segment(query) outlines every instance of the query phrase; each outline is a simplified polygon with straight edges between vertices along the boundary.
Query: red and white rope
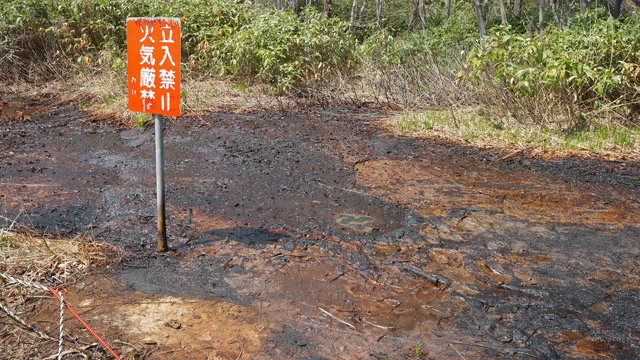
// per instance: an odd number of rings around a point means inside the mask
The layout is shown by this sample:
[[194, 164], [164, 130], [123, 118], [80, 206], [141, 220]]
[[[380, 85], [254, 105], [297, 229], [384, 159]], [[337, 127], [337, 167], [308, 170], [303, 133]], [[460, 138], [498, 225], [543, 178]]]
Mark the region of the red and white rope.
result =
[[62, 291], [57, 290], [57, 292], [60, 297], [60, 318], [59, 325], [60, 329], [59, 336], [59, 343], [58, 360], [62, 360], [63, 342], [63, 327], [64, 305], [64, 298], [62, 294]]
[[[44, 291], [50, 291], [60, 302], [60, 320], [59, 324], [60, 330], [58, 356], [58, 360], [61, 360], [63, 355], [63, 324], [64, 308], [67, 307], [68, 309], [82, 324], [117, 360], [122, 360], [95, 331], [91, 328], [69, 304], [65, 303], [63, 293], [67, 290], [61, 287], [56, 289], [50, 288], [37, 284], [27, 282], [2, 273], [0, 273], [0, 277], [12, 282], [28, 287], [30, 287]], [[10, 311], [2, 306], [2, 310], [6, 312], [9, 315], [13, 317]], [[16, 317], [15, 318], [20, 322], [26, 325]]]
[[0, 273], [0, 277], [1, 277], [9, 281], [17, 283], [27, 287], [30, 287], [45, 291], [50, 291], [47, 287], [37, 284], [27, 282], [10, 276], [2, 273]]

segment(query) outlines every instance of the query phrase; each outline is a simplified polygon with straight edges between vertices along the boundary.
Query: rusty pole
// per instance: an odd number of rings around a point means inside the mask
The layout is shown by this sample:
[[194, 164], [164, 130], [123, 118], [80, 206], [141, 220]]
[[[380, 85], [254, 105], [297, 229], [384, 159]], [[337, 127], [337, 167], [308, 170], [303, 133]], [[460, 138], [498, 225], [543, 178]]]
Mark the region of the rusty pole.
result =
[[157, 249], [160, 253], [169, 250], [166, 236], [165, 211], [165, 198], [164, 175], [164, 165], [163, 142], [163, 120], [162, 115], [158, 115], [154, 115], [155, 123], [155, 134], [156, 156], [156, 168], [157, 202], [157, 210], [158, 220], [157, 224], [158, 234], [158, 245]]

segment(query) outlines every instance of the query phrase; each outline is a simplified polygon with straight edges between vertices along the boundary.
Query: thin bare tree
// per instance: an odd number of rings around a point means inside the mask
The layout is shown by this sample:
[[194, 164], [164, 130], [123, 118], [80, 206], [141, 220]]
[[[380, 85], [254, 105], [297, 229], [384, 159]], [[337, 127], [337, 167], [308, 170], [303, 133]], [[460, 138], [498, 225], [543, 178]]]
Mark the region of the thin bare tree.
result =
[[356, 29], [357, 12], [358, 8], [358, 0], [353, 0], [351, 11], [349, 28], [352, 33], [354, 33]]
[[505, 7], [504, 0], [498, 0], [500, 12], [501, 20], [501, 26], [506, 27], [508, 26]]
[[349, 27], [351, 32], [354, 33], [360, 25], [360, 21], [362, 17], [362, 15], [367, 4], [367, 0], [364, 0], [361, 7], [359, 11], [358, 10], [358, 0], [353, 0], [350, 19], [350, 23]]
[[296, 14], [299, 14], [301, 9], [300, 0], [291, 0], [290, 7]]
[[632, 16], [640, 18], [640, 1], [636, 0], [598, 0], [609, 12], [613, 18]]
[[521, 15], [522, 5], [522, 0], [514, 0], [513, 9], [514, 10], [512, 10], [515, 17], [519, 19]]
[[332, 16], [332, 0], [324, 0], [323, 3], [323, 10], [322, 15], [327, 18]]
[[426, 15], [425, 0], [411, 0], [411, 4], [410, 17], [408, 26], [410, 31], [414, 31], [419, 19], [424, 29], [426, 29]]
[[537, 29], [538, 34], [542, 33], [543, 30], [545, 25], [545, 19], [546, 9], [548, 5], [548, 4], [547, 0], [538, 0], [539, 7], [538, 16], [538, 25], [536, 31]]
[[[378, 29], [382, 29], [383, 25], [383, 0], [376, 0], [376, 26]], [[446, 0], [449, 1], [451, 0]]]
[[580, 0], [580, 11], [583, 12], [588, 10], [586, 9], [590, 9], [590, 0]]
[[483, 37], [487, 35], [486, 28], [489, 8], [489, 4], [488, 0], [484, 0], [483, 4], [480, 3], [480, 0], [473, 0], [475, 10], [477, 19], [480, 36]]

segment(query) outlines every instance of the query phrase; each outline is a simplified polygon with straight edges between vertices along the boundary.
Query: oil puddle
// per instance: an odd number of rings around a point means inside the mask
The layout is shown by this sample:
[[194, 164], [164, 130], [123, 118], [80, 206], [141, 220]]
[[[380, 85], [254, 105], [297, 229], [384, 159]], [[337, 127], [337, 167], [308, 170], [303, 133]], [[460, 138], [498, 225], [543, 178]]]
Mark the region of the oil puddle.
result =
[[357, 184], [368, 189], [373, 194], [387, 197], [400, 203], [413, 206], [421, 214], [428, 217], [439, 217], [448, 215], [457, 209], [481, 209], [489, 212], [507, 215], [522, 220], [541, 224], [554, 223], [572, 224], [579, 223], [587, 226], [623, 228], [628, 225], [637, 225], [640, 221], [640, 212], [637, 204], [626, 196], [610, 189], [598, 189], [592, 186], [571, 184], [530, 173], [525, 173], [515, 170], [505, 173], [477, 164], [463, 163], [453, 167], [448, 163], [440, 163], [436, 158], [428, 161], [415, 159], [411, 161], [388, 159], [374, 160], [355, 165]]
[[366, 352], [374, 356], [369, 358], [399, 358], [411, 353], [411, 349], [422, 343], [422, 356], [441, 354], [449, 339], [454, 337], [462, 341], [473, 341], [465, 335], [457, 333], [455, 324], [468, 305], [420, 279], [412, 279], [404, 275], [397, 269], [387, 267], [372, 277], [368, 277], [356, 269], [348, 265], [349, 261], [334, 261], [338, 254], [327, 254], [323, 257], [294, 258], [269, 276], [274, 280], [272, 295], [286, 294], [286, 303], [293, 308], [291, 320], [298, 328], [306, 329], [303, 333], [308, 340], [317, 346], [319, 354], [333, 358], [362, 358], [363, 346], [354, 346], [354, 342], [366, 343]]
[[[24, 207], [30, 214], [66, 214], [39, 220], [36, 225], [96, 223], [98, 241], [109, 241], [124, 249], [119, 270], [113, 274], [128, 284], [87, 285], [78, 301], [88, 316], [116, 339], [121, 333], [154, 351], [155, 358], [391, 358], [491, 358], [634, 357], [640, 337], [637, 300], [639, 259], [637, 190], [627, 182], [618, 187], [607, 185], [607, 175], [565, 180], [565, 162], [554, 165], [557, 171], [484, 162], [456, 147], [434, 144], [427, 152], [420, 142], [377, 134], [362, 120], [341, 111], [329, 110], [322, 116], [284, 116], [267, 111], [249, 116], [210, 114], [206, 120], [216, 124], [215, 131], [193, 131], [201, 122], [189, 119], [168, 125], [166, 166], [168, 231], [173, 252], [155, 253], [153, 155], [150, 132], [121, 131], [103, 135], [91, 129], [68, 128], [65, 120], [51, 128], [28, 126], [2, 128], [0, 191], [10, 215]], [[51, 315], [58, 309], [51, 303]]]

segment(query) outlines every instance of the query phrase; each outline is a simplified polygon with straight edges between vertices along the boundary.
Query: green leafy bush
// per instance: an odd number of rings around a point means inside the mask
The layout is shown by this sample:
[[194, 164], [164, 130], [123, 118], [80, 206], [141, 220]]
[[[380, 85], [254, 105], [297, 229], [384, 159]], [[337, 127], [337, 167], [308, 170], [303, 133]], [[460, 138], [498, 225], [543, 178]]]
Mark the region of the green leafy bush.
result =
[[[96, 62], [111, 62], [121, 67], [126, 47], [126, 17], [181, 17], [182, 26], [183, 52], [190, 63], [203, 71], [217, 75], [247, 78], [254, 77], [275, 85], [279, 91], [284, 92], [325, 81], [330, 74], [350, 69], [354, 60], [353, 55], [356, 42], [349, 33], [346, 24], [336, 18], [326, 19], [313, 9], [309, 8], [299, 15], [289, 12], [276, 11], [267, 7], [259, 7], [220, 0], [168, 0], [164, 1], [138, 0], [123, 1], [119, 0], [10, 0], [0, 8], [0, 51], [18, 54], [11, 59], [20, 60], [22, 65], [49, 64], [41, 68], [43, 73], [62, 65], [86, 64]], [[16, 65], [1, 57], [10, 67]]]
[[416, 59], [431, 56], [431, 52], [426, 45], [429, 37], [428, 33], [424, 31], [410, 32], [405, 33], [399, 36], [393, 36], [392, 33], [386, 30], [382, 30], [371, 34], [358, 48], [358, 55], [365, 67], [375, 67], [381, 65], [403, 66], [415, 62]]
[[216, 50], [211, 52], [210, 68], [222, 74], [245, 78], [254, 77], [275, 85], [280, 92], [287, 92], [324, 81], [331, 75], [338, 71], [349, 70], [354, 59], [355, 40], [350, 36], [345, 23], [335, 18], [324, 18], [311, 7], [298, 15], [290, 11], [278, 11], [270, 9], [254, 10], [249, 19], [220, 43], [215, 45], [209, 45]]
[[540, 35], [532, 38], [514, 34], [508, 30], [500, 30], [486, 38], [484, 42], [471, 51], [467, 59], [469, 70], [466, 77], [476, 83], [478, 92], [497, 98], [492, 90], [502, 89], [506, 94], [504, 107], [517, 117], [519, 112], [533, 119], [547, 104], [551, 111], [559, 111], [574, 122], [584, 118], [582, 114], [594, 113], [621, 116], [628, 120], [639, 122], [640, 98], [640, 24], [632, 20], [622, 22], [612, 19], [596, 19], [587, 27], [580, 21], [574, 21], [573, 25], [563, 31], [548, 29]]

